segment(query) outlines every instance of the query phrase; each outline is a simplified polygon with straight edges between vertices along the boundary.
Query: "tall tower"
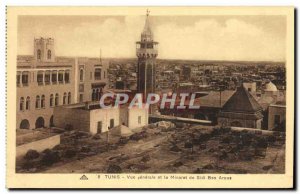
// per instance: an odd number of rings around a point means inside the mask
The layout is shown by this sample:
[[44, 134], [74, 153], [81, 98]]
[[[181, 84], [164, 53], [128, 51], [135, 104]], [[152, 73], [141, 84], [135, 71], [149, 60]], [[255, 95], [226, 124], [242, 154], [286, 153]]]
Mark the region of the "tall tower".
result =
[[137, 89], [138, 93], [142, 93], [144, 101], [147, 97], [147, 93], [154, 93], [155, 91], [156, 84], [155, 83], [155, 74], [156, 58], [158, 54], [157, 48], [158, 42], [153, 41], [153, 34], [150, 27], [149, 18], [149, 11], [147, 10], [145, 25], [142, 33], [141, 34], [141, 41], [136, 42], [136, 54], [138, 58], [138, 62], [137, 67], [138, 65]]
[[55, 60], [54, 43], [54, 39], [50, 38], [35, 38], [34, 41], [34, 52], [35, 60], [39, 61], [48, 62], [54, 62]]

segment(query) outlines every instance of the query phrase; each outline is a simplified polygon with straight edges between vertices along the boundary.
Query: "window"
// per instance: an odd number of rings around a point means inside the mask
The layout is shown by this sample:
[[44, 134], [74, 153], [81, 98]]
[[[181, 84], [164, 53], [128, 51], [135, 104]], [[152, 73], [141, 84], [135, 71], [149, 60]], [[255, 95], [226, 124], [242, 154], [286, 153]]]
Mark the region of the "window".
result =
[[104, 75], [104, 80], [106, 77], [106, 73], [107, 72], [103, 71]]
[[71, 104], [71, 92], [69, 92], [68, 95], [68, 104]]
[[22, 85], [24, 86], [28, 86], [29, 80], [29, 72], [25, 71], [27, 72], [23, 72], [22, 75]]
[[25, 108], [26, 110], [30, 110], [30, 98], [29, 95], [26, 99], [26, 104]]
[[50, 60], [51, 58], [51, 50], [48, 50], [47, 55], [47, 59]]
[[37, 109], [40, 108], [40, 96], [38, 94], [36, 97], [36, 102], [35, 106]]
[[59, 83], [62, 84], [64, 81], [64, 71], [59, 71], [58, 78]]
[[64, 93], [63, 98], [63, 105], [67, 104], [66, 103], [67, 97], [67, 93]]
[[114, 127], [114, 119], [110, 119], [110, 129]]
[[102, 131], [102, 121], [99, 121], [97, 124], [97, 133], [101, 133]]
[[95, 101], [96, 97], [95, 94], [95, 90], [93, 88], [92, 93], [92, 101]]
[[53, 103], [54, 97], [53, 99], [53, 94], [51, 94], [50, 97], [50, 107], [53, 107]]
[[41, 100], [41, 108], [45, 108], [45, 95], [42, 95]]
[[43, 85], [44, 80], [42, 79], [44, 79], [43, 75], [43, 71], [38, 71], [37, 75], [37, 79], [38, 85]]
[[37, 59], [40, 60], [41, 58], [41, 50], [39, 48], [37, 51]]
[[83, 102], [83, 94], [80, 94], [80, 97], [79, 102]]
[[55, 70], [53, 71], [52, 72], [52, 77], [51, 75], [52, 79], [52, 84], [56, 84], [57, 82], [57, 71]]
[[17, 79], [16, 77], [17, 83], [18, 88], [19, 87], [21, 82], [21, 77], [20, 72], [17, 72]]
[[248, 88], [248, 92], [251, 92], [251, 88]]
[[141, 116], [138, 116], [138, 124], [141, 124]]
[[58, 106], [59, 104], [59, 96], [56, 92], [55, 97], [55, 106]]
[[51, 72], [50, 71], [46, 71], [45, 74], [44, 81], [46, 85], [49, 85], [50, 83], [51, 76], [50, 78]]
[[275, 115], [274, 118], [274, 123], [275, 125], [279, 125], [280, 123], [280, 115]]
[[84, 92], [84, 84], [80, 84], [79, 87], [79, 92]]
[[95, 80], [101, 80], [101, 69], [100, 68], [96, 68], [95, 71], [94, 76]]
[[20, 107], [19, 106], [20, 111], [23, 111], [24, 109], [24, 98], [22, 96], [20, 99], [20, 103], [19, 105]]
[[65, 78], [64, 76], [65, 80], [65, 83], [69, 83], [70, 81], [70, 71], [68, 70], [66, 71], [65, 72]]
[[84, 78], [84, 70], [82, 69], [80, 69], [80, 81], [82, 82]]

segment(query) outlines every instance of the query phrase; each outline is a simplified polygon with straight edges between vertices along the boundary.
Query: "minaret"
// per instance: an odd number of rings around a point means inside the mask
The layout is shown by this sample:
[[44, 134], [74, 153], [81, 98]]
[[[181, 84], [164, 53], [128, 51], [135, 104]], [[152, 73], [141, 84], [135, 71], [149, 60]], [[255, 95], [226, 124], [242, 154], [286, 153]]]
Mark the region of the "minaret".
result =
[[150, 27], [149, 18], [149, 11], [147, 10], [145, 25], [142, 33], [141, 34], [141, 41], [137, 42], [136, 43], [136, 54], [138, 58], [137, 87], [137, 91], [138, 93], [142, 93], [144, 101], [147, 97], [147, 93], [154, 93], [156, 85], [155, 84], [155, 74], [156, 58], [158, 53], [157, 50], [156, 45], [157, 47], [158, 42], [153, 41], [153, 34]]

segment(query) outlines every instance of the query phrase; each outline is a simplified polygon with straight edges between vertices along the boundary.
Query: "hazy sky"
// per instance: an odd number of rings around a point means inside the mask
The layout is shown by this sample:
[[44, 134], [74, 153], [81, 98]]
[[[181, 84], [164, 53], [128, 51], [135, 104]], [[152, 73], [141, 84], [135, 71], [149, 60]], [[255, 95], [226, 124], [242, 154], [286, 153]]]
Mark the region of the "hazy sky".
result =
[[[159, 42], [159, 54], [158, 58], [181, 59], [224, 60], [262, 60], [281, 61], [285, 60], [286, 38], [286, 16], [150, 16], [150, 21], [155, 40]], [[20, 16], [18, 24], [18, 54], [25, 55], [33, 55], [33, 41], [34, 37], [51, 37], [55, 39], [55, 53], [59, 56], [78, 56], [99, 57], [100, 47], [102, 51], [102, 57], [135, 57], [135, 42], [139, 41], [141, 32], [144, 26], [145, 16]]]

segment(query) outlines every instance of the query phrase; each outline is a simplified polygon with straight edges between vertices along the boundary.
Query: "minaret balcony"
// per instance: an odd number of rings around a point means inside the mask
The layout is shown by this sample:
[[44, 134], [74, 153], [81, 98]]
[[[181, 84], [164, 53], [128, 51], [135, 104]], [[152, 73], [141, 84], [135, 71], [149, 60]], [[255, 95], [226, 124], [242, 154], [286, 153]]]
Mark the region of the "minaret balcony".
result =
[[156, 58], [158, 54], [158, 50], [157, 49], [149, 48], [150, 49], [144, 48], [138, 48], [136, 51], [136, 53], [137, 57], [142, 58]]

